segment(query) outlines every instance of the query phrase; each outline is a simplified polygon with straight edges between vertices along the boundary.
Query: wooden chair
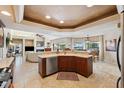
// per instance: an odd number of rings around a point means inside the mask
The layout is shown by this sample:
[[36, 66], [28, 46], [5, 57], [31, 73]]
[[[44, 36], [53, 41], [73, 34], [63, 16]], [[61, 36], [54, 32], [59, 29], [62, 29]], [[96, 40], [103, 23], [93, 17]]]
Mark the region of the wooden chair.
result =
[[96, 62], [96, 60], [99, 60], [99, 53], [97, 51], [93, 51], [89, 54], [93, 55], [93, 61]]

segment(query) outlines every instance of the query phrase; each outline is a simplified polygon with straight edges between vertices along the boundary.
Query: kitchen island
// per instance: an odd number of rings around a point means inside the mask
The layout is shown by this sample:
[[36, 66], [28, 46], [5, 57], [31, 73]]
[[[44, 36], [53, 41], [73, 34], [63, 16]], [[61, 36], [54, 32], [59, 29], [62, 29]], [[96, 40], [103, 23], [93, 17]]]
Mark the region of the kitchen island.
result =
[[79, 53], [72, 53], [74, 52], [64, 53], [65, 52], [61, 53], [54, 53], [50, 52], [52, 53], [43, 54], [38, 56], [39, 58], [39, 73], [41, 76], [43, 78], [50, 75], [54, 74], [54, 73], [63, 71], [68, 72], [75, 72], [80, 74], [81, 75], [86, 76], [84, 77], [89, 77], [93, 72], [93, 66], [92, 55], [83, 54]]

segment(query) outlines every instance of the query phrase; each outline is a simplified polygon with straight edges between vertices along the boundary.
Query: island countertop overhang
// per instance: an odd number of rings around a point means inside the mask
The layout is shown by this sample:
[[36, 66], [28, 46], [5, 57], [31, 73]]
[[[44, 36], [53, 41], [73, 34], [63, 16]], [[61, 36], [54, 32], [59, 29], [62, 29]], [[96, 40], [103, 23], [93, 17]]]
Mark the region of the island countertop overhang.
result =
[[80, 53], [57, 53], [59, 54], [55, 53], [45, 53], [43, 54], [38, 56], [39, 58], [39, 63], [38, 68], [39, 66], [39, 72], [42, 78], [46, 77], [47, 76], [51, 75], [57, 72], [65, 71], [66, 72], [75, 72], [80, 74], [86, 77], [89, 77], [93, 72], [93, 64], [92, 55]]
[[39, 58], [48, 58], [52, 57], [65, 56], [71, 56], [84, 58], [88, 58], [92, 57], [92, 55], [80, 54], [71, 54], [73, 53], [69, 54], [67, 54], [57, 53], [59, 54], [55, 53], [57, 54], [53, 53], [48, 53], [50, 54], [46, 54], [38, 55]]

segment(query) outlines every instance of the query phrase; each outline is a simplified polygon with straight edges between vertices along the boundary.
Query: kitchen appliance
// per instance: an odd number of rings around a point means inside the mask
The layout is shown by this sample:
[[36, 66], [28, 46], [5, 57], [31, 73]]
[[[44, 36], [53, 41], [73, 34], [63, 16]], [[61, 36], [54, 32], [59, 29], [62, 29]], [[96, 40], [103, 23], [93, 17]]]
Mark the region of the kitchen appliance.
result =
[[[120, 15], [120, 31], [121, 31], [121, 36], [119, 37], [119, 39], [118, 39], [118, 44], [117, 44], [117, 64], [118, 64], [118, 66], [121, 73], [121, 76], [118, 78], [116, 86], [117, 86], [117, 89], [118, 87], [124, 88], [124, 57], [123, 56], [124, 55], [124, 5], [117, 5], [117, 11], [118, 11], [118, 13]], [[119, 48], [121, 48], [121, 55], [119, 55], [120, 54], [119, 52]], [[121, 86], [119, 86], [119, 82], [121, 83]], [[120, 46], [120, 41], [121, 41], [121, 46]], [[120, 46], [120, 47], [119, 46]], [[120, 58], [119, 58], [120, 57]], [[121, 60], [120, 59], [121, 59]], [[121, 81], [121, 82], [120, 81]]]
[[[118, 40], [117, 47], [117, 64], [120, 71], [121, 71], [121, 66], [120, 60], [119, 56], [120, 58], [119, 52], [121, 39], [121, 35]], [[117, 82], [116, 87], [119, 88], [119, 83], [121, 80], [121, 75], [117, 80]]]
[[0, 68], [0, 88], [6, 88], [10, 87], [13, 80], [13, 77], [12, 72], [10, 68]]
[[46, 75], [52, 74], [58, 71], [58, 68], [57, 57], [50, 57], [46, 59]]

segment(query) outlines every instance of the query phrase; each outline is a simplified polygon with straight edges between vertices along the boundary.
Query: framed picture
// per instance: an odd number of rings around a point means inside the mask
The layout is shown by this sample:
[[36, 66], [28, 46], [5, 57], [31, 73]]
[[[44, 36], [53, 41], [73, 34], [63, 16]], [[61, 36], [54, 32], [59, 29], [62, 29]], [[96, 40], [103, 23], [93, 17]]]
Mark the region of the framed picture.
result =
[[37, 41], [36, 43], [36, 47], [44, 47], [44, 42], [42, 41]]
[[116, 50], [116, 43], [117, 43], [116, 39], [112, 39], [114, 40], [106, 40], [105, 43], [106, 47], [106, 51], [111, 51], [115, 52]]
[[4, 43], [4, 33], [2, 28], [0, 28], [0, 47], [3, 47]]

